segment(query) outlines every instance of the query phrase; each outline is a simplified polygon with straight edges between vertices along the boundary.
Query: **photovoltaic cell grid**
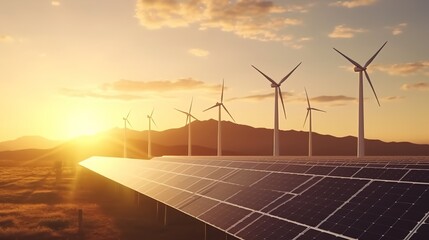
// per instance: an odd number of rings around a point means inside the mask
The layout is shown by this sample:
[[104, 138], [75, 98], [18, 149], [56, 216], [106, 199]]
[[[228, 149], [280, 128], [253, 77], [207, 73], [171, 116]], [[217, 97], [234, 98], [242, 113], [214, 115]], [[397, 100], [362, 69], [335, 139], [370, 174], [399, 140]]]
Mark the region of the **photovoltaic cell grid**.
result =
[[231, 157], [165, 157], [148, 160], [140, 160], [100, 157], [94, 157], [79, 163], [83, 166], [114, 181], [174, 208], [241, 239], [426, 239], [429, 235], [429, 157], [377, 157], [361, 159], [351, 158], [311, 158]]

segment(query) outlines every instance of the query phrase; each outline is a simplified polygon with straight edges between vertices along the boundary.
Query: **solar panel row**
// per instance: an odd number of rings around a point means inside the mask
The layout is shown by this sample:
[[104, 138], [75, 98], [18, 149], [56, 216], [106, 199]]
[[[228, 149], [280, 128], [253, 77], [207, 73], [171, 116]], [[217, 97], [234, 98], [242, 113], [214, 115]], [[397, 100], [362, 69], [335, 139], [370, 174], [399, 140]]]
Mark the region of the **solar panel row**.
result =
[[81, 165], [108, 178], [220, 229], [241, 239], [400, 239], [408, 238], [416, 239], [427, 234], [429, 210], [429, 170], [417, 166], [429, 166], [422, 158], [415, 162], [392, 161], [351, 163], [346, 161], [309, 161], [269, 159], [260, 160], [251, 156], [247, 161], [242, 158], [226, 158], [222, 160], [211, 157], [190, 158], [182, 157], [172, 157], [156, 158], [149, 161], [114, 158], [95, 157], [81, 162]]

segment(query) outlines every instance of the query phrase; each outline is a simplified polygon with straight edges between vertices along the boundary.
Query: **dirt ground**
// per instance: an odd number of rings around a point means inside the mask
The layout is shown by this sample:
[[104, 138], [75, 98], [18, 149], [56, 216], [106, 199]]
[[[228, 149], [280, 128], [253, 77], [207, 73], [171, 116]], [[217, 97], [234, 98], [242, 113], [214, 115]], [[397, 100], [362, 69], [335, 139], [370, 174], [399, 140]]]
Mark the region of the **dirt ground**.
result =
[[[63, 168], [60, 175], [53, 167], [15, 166], [0, 166], [0, 239], [86, 239], [91, 240], [96, 239], [111, 240], [115, 239], [148, 239], [152, 240], [171, 239], [204, 239], [204, 224], [180, 214], [172, 218], [165, 229], [161, 217], [156, 215], [156, 202], [141, 195], [137, 204], [135, 192], [120, 187], [99, 176], [79, 167], [69, 167]], [[82, 221], [79, 228], [79, 210], [82, 210]]]

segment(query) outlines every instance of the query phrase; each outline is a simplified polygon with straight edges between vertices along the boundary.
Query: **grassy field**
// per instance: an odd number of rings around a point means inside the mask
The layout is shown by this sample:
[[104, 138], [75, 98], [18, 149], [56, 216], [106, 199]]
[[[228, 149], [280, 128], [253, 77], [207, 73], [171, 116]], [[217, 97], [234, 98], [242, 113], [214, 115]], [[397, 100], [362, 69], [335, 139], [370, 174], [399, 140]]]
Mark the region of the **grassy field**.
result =
[[[9, 166], [0, 166], [0, 239], [101, 239], [105, 240], [114, 239], [202, 239], [204, 235], [203, 225], [191, 219], [182, 216], [180, 220], [172, 221], [165, 230], [161, 221], [156, 218], [154, 201], [149, 199], [141, 199], [140, 206], [135, 203], [135, 193], [118, 187], [97, 176], [79, 168], [64, 167], [60, 179], [52, 167]], [[78, 209], [83, 210], [83, 218], [81, 232], [78, 225]]]

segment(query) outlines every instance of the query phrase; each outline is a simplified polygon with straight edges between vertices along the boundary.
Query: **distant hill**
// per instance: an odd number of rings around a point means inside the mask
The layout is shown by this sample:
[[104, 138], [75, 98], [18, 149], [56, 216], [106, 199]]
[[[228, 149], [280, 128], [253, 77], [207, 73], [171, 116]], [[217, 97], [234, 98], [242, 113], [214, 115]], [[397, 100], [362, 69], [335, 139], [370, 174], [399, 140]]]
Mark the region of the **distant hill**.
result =
[[24, 136], [13, 140], [1, 142], [0, 143], [0, 151], [16, 150], [31, 149], [49, 149], [61, 144], [61, 141], [50, 140], [46, 138], [39, 136]]
[[[234, 155], [272, 155], [273, 137], [273, 130], [265, 128], [256, 128], [249, 126], [232, 123], [233, 122], [223, 121], [222, 126], [223, 150], [227, 153]], [[322, 135], [317, 133], [313, 133], [313, 154], [324, 156], [347, 156], [356, 155], [356, 137], [349, 136], [345, 137], [336, 137], [329, 135]], [[429, 144], [415, 144], [407, 142], [383, 142], [379, 140], [366, 140], [366, 154], [375, 156], [388, 155], [420, 155], [429, 155]], [[289, 131], [280, 131], [280, 155], [299, 156], [308, 155], [308, 132], [291, 130]], [[192, 135], [193, 144], [203, 147], [212, 149], [216, 149], [217, 139], [217, 121], [212, 119], [205, 121], [196, 121], [192, 123]], [[187, 127], [181, 127], [183, 128], [171, 129], [160, 132], [152, 132], [152, 139], [154, 143], [166, 146], [180, 146], [187, 145]], [[135, 135], [136, 140], [146, 141], [147, 137], [147, 133]], [[179, 154], [184, 154], [184, 152], [180, 152]]]
[[[66, 164], [83, 160], [91, 156], [114, 156], [121, 157], [123, 153], [123, 129], [116, 128], [93, 136], [80, 137], [47, 150], [29, 150], [7, 151], [0, 152], [0, 160], [18, 161], [23, 164], [42, 163], [51, 164], [57, 160], [61, 160]], [[223, 155], [272, 155], [273, 129], [258, 128], [222, 121]], [[172, 155], [187, 155], [187, 126], [163, 131], [152, 131], [152, 152], [153, 156]], [[429, 156], [429, 145], [404, 142], [384, 142], [377, 140], [366, 140], [366, 154], [372, 156]], [[313, 133], [313, 155], [328, 156], [351, 156], [356, 155], [356, 137], [349, 136], [345, 137], [337, 137]], [[213, 120], [197, 121], [192, 123], [193, 155], [216, 155], [217, 140], [217, 121]], [[297, 156], [305, 156], [308, 152], [308, 132], [290, 130], [292, 131], [280, 131], [280, 155]], [[127, 130], [128, 157], [135, 158], [147, 158], [147, 131], [139, 131]]]

